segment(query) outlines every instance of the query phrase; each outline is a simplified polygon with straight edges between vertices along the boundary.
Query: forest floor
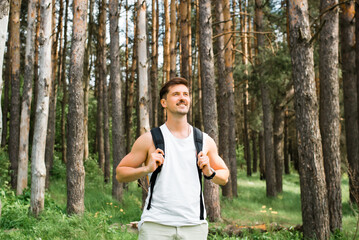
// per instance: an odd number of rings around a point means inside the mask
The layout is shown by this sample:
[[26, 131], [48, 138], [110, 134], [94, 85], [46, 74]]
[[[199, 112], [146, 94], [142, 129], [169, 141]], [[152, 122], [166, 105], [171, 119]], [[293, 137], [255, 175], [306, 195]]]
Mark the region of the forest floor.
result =
[[[50, 189], [45, 194], [45, 209], [38, 219], [28, 215], [30, 200], [30, 190], [26, 190], [23, 196], [16, 196], [13, 190], [8, 187], [7, 168], [3, 156], [0, 152], [0, 195], [2, 203], [2, 213], [0, 221], [0, 239], [114, 239], [137, 239], [136, 223], [141, 217], [141, 190], [135, 182], [128, 184], [128, 190], [125, 192], [123, 202], [114, 201], [111, 196], [111, 185], [103, 183], [103, 178], [94, 159], [90, 159], [85, 162], [86, 176], [85, 204], [86, 212], [81, 216], [67, 216], [66, 211], [66, 172], [65, 165], [56, 157], [52, 173]], [[299, 177], [297, 173], [292, 173], [283, 177], [283, 192], [274, 198], [266, 198], [265, 181], [260, 181], [257, 172], [248, 178], [244, 170], [239, 169], [238, 180], [238, 197], [231, 199], [221, 198], [221, 208], [222, 220], [214, 223], [209, 224], [209, 239], [303, 239], [300, 231], [301, 219]], [[343, 230], [333, 235], [330, 239], [356, 239], [358, 211], [349, 204], [348, 179], [345, 173], [342, 178], [343, 218]]]

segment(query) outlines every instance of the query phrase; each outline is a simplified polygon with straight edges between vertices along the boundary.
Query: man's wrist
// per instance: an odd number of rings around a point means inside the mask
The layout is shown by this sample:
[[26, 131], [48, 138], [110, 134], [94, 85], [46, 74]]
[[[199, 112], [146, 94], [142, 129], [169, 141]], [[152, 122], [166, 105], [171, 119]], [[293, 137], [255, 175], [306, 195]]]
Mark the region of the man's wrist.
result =
[[216, 174], [215, 170], [212, 168], [210, 168], [211, 172], [212, 172], [211, 175], [207, 176], [204, 174], [204, 178], [208, 180], [209, 180], [213, 179]]

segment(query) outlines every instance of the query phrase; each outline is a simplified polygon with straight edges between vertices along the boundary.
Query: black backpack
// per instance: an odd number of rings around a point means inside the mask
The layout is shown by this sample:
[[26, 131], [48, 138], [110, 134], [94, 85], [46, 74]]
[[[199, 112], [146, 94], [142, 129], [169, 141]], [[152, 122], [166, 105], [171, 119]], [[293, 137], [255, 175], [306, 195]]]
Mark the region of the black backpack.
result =
[[[163, 135], [159, 127], [158, 127], [151, 129], [152, 138], [156, 149], [158, 148], [162, 150], [165, 154], [165, 147]], [[202, 151], [203, 145], [203, 133], [198, 128], [194, 127], [193, 127], [193, 131], [194, 141], [197, 153], [197, 154]], [[151, 207], [151, 203], [154, 187], [158, 174], [161, 170], [162, 169], [162, 165], [161, 164], [152, 174], [150, 180], [150, 194], [147, 209], [148, 211]], [[201, 189], [200, 194], [200, 220], [204, 220], [204, 206], [202, 196], [202, 171], [198, 166], [198, 158], [196, 155], [196, 164], [199, 178], [200, 188]]]

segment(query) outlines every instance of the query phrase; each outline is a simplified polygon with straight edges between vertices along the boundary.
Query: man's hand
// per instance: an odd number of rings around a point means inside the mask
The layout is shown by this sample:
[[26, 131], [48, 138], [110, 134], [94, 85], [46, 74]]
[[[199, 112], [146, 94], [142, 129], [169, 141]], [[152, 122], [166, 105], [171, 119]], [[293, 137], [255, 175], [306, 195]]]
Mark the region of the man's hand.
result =
[[158, 167], [162, 165], [164, 161], [164, 153], [161, 149], [157, 148], [155, 152], [151, 153], [151, 155], [148, 162], [146, 166], [146, 169], [147, 173], [151, 173], [155, 171]]
[[202, 171], [205, 176], [209, 176], [213, 173], [210, 166], [209, 157], [206, 155], [201, 151], [198, 155], [198, 165], [201, 170], [202, 168]]

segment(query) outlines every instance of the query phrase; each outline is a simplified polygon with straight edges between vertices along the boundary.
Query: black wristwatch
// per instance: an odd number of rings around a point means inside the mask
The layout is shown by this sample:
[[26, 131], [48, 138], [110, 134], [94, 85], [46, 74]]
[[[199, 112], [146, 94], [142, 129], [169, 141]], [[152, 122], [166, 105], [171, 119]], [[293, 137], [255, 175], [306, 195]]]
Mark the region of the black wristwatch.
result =
[[204, 175], [204, 178], [208, 180], [209, 180], [213, 179], [216, 174], [215, 170], [212, 168], [211, 167], [211, 171], [214, 172], [209, 176]]

